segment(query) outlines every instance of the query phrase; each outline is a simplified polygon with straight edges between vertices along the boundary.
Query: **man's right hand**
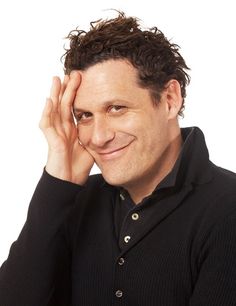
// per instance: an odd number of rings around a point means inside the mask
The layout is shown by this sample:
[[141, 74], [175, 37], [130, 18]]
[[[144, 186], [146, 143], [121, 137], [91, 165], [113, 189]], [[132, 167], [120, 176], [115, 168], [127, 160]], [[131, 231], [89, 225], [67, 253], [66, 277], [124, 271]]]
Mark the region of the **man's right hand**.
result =
[[46, 102], [39, 125], [45, 136], [48, 143], [48, 157], [46, 167], [46, 171], [51, 175], [60, 179], [69, 181], [78, 184], [83, 185], [86, 181], [89, 175], [91, 169], [94, 163], [94, 159], [80, 144], [78, 138], [78, 133], [72, 112], [72, 108], [75, 97], [81, 81], [81, 74], [77, 71], [73, 71], [70, 76], [66, 75], [62, 84], [59, 77], [54, 77], [53, 80], [50, 95]]

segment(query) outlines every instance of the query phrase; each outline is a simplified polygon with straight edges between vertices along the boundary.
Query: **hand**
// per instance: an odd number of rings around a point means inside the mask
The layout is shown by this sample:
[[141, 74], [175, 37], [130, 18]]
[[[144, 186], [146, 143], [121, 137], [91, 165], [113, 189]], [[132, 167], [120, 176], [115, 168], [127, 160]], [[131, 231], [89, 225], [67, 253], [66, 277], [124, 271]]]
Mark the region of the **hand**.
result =
[[45, 136], [48, 143], [48, 157], [46, 167], [46, 171], [51, 175], [60, 179], [65, 180], [82, 185], [86, 182], [90, 171], [94, 163], [94, 159], [80, 144], [78, 138], [78, 132], [74, 120], [72, 112], [72, 106], [81, 81], [81, 77], [78, 71], [73, 71], [70, 76], [66, 75], [62, 84], [59, 77], [54, 77], [53, 80], [50, 95], [46, 102], [39, 125]]

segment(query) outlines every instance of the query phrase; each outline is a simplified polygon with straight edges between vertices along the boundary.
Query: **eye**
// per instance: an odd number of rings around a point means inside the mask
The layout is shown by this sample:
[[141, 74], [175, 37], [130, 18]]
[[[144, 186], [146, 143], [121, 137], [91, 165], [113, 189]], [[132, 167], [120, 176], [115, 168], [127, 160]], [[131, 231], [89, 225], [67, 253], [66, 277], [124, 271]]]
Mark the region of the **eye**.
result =
[[123, 111], [124, 111], [126, 107], [121, 105], [114, 105], [110, 106], [108, 110], [110, 113], [115, 113], [113, 114], [118, 113], [123, 113]]
[[79, 123], [85, 123], [89, 121], [92, 116], [93, 115], [89, 112], [84, 112], [76, 114], [75, 113], [75, 118], [78, 124]]

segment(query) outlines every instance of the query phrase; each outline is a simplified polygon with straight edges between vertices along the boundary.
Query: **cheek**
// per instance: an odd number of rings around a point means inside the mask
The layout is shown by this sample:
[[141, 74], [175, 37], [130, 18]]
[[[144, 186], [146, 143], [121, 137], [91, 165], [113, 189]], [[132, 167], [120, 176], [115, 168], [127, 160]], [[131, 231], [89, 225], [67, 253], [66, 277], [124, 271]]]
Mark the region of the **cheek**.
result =
[[128, 114], [125, 116], [123, 116], [114, 120], [113, 121], [113, 126], [116, 131], [120, 131], [128, 134], [132, 134], [136, 135], [136, 133], [140, 133], [138, 132], [142, 129], [145, 124], [144, 120], [136, 114]]
[[165, 124], [164, 124], [157, 118], [158, 119], [147, 121], [146, 120], [145, 124], [142, 124], [137, 132], [137, 135], [139, 135], [139, 138], [144, 151], [149, 151], [149, 154], [153, 153], [154, 155], [154, 151], [156, 153], [164, 147], [167, 140], [167, 128]]

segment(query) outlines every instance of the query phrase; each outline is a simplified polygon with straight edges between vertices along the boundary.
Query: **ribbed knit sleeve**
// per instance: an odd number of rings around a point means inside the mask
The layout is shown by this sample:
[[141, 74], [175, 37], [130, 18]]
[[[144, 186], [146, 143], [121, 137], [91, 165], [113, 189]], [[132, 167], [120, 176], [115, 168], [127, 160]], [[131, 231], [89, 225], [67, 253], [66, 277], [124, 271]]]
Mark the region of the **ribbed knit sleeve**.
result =
[[236, 306], [236, 212], [235, 210], [212, 229], [205, 241], [199, 260], [199, 276], [190, 302], [190, 306], [201, 306], [205, 305], [210, 306]]
[[52, 302], [55, 289], [55, 276], [65, 271], [62, 267], [68, 264], [69, 251], [66, 245], [65, 239], [62, 233], [62, 226], [72, 207], [77, 194], [83, 187], [52, 177], [45, 170], [33, 195], [29, 208], [26, 222], [17, 240], [12, 244], [8, 258], [3, 264], [0, 270], [0, 306], [28, 306], [69, 305], [69, 294], [62, 292], [63, 299], [59, 302]]

